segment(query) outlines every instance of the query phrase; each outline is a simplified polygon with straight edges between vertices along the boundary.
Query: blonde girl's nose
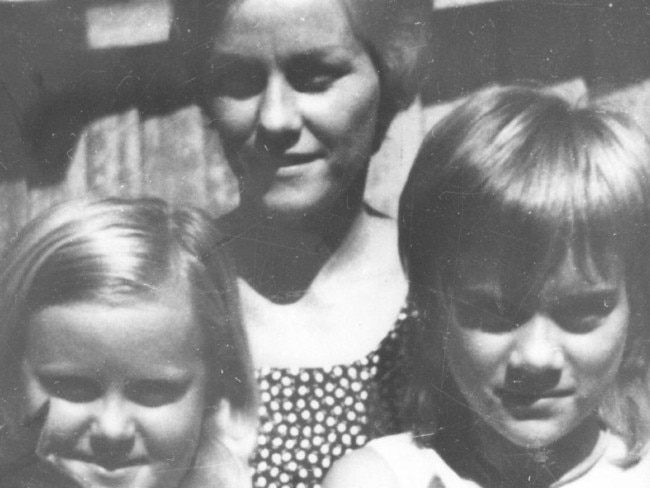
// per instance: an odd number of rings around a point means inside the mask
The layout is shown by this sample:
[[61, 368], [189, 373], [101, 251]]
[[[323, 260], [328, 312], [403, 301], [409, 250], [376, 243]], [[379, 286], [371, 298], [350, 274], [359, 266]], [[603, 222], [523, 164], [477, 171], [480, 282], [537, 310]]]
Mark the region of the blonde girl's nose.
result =
[[128, 408], [123, 402], [113, 399], [107, 399], [101, 403], [94, 416], [91, 432], [93, 437], [99, 439], [103, 439], [107, 441], [122, 441], [132, 439], [135, 434], [135, 421]]
[[542, 313], [536, 313], [516, 329], [514, 345], [511, 353], [510, 362], [511, 367], [532, 372], [538, 371], [557, 370], [563, 368], [564, 356], [561, 340], [561, 329], [549, 315]]

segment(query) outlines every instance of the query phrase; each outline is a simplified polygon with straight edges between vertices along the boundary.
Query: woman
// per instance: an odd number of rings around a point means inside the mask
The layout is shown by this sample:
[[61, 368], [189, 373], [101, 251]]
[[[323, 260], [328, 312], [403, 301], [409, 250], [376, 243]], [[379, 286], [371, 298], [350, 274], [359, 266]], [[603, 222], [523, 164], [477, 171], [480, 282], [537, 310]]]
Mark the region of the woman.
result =
[[239, 0], [217, 2], [178, 3], [179, 29], [188, 47], [188, 61], [194, 79], [199, 81], [202, 103], [211, 126], [220, 137], [228, 160], [239, 177], [241, 192], [239, 210], [222, 219], [238, 269], [244, 319], [248, 329], [261, 392], [261, 426], [255, 460], [255, 486], [317, 486], [332, 462], [350, 449], [362, 446], [369, 438], [398, 429], [388, 392], [396, 393], [398, 336], [410, 311], [405, 308], [407, 283], [398, 258], [396, 222], [362, 200], [369, 159], [378, 148], [395, 113], [411, 101], [414, 87], [410, 76], [415, 66], [423, 15], [405, 0]]

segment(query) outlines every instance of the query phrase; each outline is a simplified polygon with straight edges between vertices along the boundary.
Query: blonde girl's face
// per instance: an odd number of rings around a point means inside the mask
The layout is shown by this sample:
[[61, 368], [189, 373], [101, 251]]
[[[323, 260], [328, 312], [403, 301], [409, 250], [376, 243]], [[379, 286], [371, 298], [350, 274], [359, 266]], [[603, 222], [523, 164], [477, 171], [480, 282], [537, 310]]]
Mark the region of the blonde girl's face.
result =
[[457, 268], [454, 297], [448, 300], [449, 306], [446, 360], [451, 373], [468, 405], [487, 426], [517, 446], [529, 449], [546, 448], [574, 432], [588, 421], [594, 420], [603, 396], [615, 379], [620, 366], [628, 332], [629, 308], [622, 263], [614, 257], [603, 267], [606, 277], [593, 266], [587, 273], [579, 269], [571, 257], [564, 260], [536, 291], [528, 286], [529, 278], [524, 274], [509, 280], [506, 285], [500, 277], [504, 244], [497, 239], [462, 254]]
[[87, 302], [50, 306], [34, 314], [29, 321], [28, 339], [23, 367], [23, 383], [26, 389], [27, 411], [33, 412], [49, 401], [49, 412], [39, 446], [39, 455], [87, 488], [175, 488], [191, 463], [197, 446], [205, 405], [206, 369], [201, 352], [201, 332], [188, 305], [191, 301], [169, 295], [157, 299], [123, 306], [111, 306], [94, 302]]

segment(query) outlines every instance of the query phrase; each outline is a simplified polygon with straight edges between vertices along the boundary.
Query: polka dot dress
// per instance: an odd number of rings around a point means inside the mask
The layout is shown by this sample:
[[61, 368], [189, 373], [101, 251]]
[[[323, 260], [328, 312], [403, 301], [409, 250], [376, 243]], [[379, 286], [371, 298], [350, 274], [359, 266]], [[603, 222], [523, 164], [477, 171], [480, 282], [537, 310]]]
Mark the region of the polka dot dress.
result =
[[396, 401], [399, 388], [404, 384], [400, 353], [408, 323], [417, 313], [408, 305], [400, 314], [395, 327], [376, 349], [364, 358], [349, 365], [334, 366], [329, 368], [261, 368], [257, 373], [261, 399], [260, 416], [261, 426], [258, 438], [258, 447], [253, 459], [255, 488], [306, 488], [318, 487], [331, 464], [348, 451], [361, 447], [372, 438], [397, 432]]

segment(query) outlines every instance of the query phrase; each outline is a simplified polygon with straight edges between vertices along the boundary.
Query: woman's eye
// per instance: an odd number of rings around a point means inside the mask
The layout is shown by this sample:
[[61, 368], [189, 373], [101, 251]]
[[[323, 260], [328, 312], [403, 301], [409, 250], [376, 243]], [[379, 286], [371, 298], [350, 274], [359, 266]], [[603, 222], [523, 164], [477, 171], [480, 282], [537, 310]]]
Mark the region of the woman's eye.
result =
[[89, 378], [79, 377], [55, 377], [45, 376], [40, 378], [40, 382], [49, 394], [55, 397], [60, 398], [73, 403], [86, 403], [91, 402], [100, 397], [102, 393], [100, 385], [95, 381]]
[[322, 64], [307, 61], [298, 65], [293, 69], [289, 71], [289, 78], [292, 85], [297, 91], [309, 93], [314, 93], [323, 92], [330, 88], [337, 80], [343, 76], [342, 70], [335, 67]]
[[298, 91], [309, 93], [314, 93], [326, 91], [332, 84], [335, 78], [329, 75], [323, 74], [318, 74], [320, 75], [304, 76], [295, 79], [293, 84]]
[[128, 385], [126, 389], [126, 396], [134, 402], [147, 407], [157, 407], [172, 403], [176, 401], [183, 396], [189, 385], [184, 382], [179, 382], [164, 380], [143, 380], [141, 381], [133, 382]]
[[213, 64], [210, 74], [204, 82], [204, 87], [210, 94], [238, 99], [245, 99], [256, 95], [263, 91], [266, 85], [266, 78], [262, 69], [251, 63], [240, 61], [230, 61], [219, 65]]

